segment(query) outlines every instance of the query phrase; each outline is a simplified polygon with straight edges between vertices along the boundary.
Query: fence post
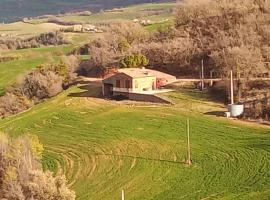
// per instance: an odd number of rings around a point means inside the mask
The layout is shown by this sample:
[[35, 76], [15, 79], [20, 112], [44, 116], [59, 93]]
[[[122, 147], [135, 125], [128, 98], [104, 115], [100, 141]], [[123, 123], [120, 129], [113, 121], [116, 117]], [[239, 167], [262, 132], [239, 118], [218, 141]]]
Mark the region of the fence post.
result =
[[187, 143], [188, 157], [187, 164], [190, 166], [192, 163], [191, 158], [191, 154], [190, 139], [190, 121], [188, 117], [187, 122], [187, 139], [188, 139]]

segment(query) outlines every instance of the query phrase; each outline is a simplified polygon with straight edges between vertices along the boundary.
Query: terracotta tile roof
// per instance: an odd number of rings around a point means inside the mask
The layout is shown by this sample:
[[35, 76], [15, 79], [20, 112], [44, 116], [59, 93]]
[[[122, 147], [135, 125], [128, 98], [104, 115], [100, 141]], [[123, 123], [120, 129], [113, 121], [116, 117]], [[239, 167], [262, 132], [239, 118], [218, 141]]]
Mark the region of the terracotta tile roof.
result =
[[158, 79], [166, 80], [167, 85], [168, 84], [173, 82], [176, 81], [176, 77], [162, 72], [150, 69], [140, 68], [126, 68], [122, 69], [118, 69], [118, 71], [114, 74], [110, 76], [105, 78], [105, 79], [109, 79], [111, 78], [118, 73], [122, 73], [133, 78], [151, 77], [155, 77]]
[[122, 69], [119, 69], [118, 71], [119, 73], [123, 73], [133, 78], [147, 77], [151, 77], [155, 76], [148, 71], [149, 70], [138, 68], [126, 68]]

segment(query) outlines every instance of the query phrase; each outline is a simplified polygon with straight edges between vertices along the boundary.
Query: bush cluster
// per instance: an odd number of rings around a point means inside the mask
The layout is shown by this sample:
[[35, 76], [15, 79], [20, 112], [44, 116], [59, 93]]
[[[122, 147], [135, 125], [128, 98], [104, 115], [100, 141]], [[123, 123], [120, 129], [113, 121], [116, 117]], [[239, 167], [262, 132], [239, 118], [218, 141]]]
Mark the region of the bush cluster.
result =
[[51, 32], [49, 33], [44, 33], [38, 36], [33, 37], [25, 39], [20, 38], [8, 39], [0, 39], [0, 49], [4, 50], [7, 49], [13, 49], [11, 50], [17, 49], [36, 48], [43, 46], [53, 45], [57, 45], [66, 44], [68, 43], [64, 38], [63, 34], [60, 32]]
[[119, 67], [126, 68], [130, 68], [143, 67], [148, 65], [149, 61], [146, 57], [145, 55], [139, 54], [132, 54], [134, 55], [129, 55], [124, 57], [120, 62], [121, 66]]
[[7, 90], [5, 95], [0, 98], [0, 118], [15, 114], [30, 108], [35, 104], [39, 103], [45, 99], [55, 96], [61, 92], [66, 88], [73, 82], [76, 77], [75, 71], [76, 71], [79, 65], [79, 59], [75, 56], [71, 55], [67, 57], [63, 57], [62, 61], [58, 64], [54, 64], [43, 66], [38, 66], [37, 69], [24, 76], [22, 79], [17, 81], [12, 87]]
[[20, 60], [22, 58], [19, 56], [8, 55], [6, 56], [0, 56], [0, 63], [5, 62], [17, 60]]

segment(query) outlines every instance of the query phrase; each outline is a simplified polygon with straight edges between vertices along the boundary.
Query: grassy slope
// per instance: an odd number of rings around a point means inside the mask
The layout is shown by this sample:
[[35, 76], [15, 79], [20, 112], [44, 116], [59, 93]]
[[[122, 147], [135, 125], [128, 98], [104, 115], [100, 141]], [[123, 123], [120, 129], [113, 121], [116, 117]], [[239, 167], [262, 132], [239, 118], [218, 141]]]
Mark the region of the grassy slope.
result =
[[9, 86], [14, 83], [19, 76], [35, 68], [39, 65], [45, 64], [51, 62], [51, 63], [60, 61], [61, 54], [62, 55], [68, 52], [72, 47], [72, 45], [61, 45], [63, 46], [47, 47], [32, 49], [19, 50], [9, 51], [3, 52], [2, 55], [11, 55], [15, 56], [16, 55], [20, 57], [21, 59], [13, 61], [6, 62], [0, 63], [0, 95], [4, 92], [5, 88]]
[[[92, 95], [82, 90], [74, 87], [55, 98], [44, 103], [36, 106], [31, 110], [13, 117], [0, 121], [0, 130], [15, 135], [26, 133], [37, 134], [45, 146], [44, 167], [56, 171], [63, 171], [67, 176], [70, 184], [77, 194], [79, 200], [98, 199], [118, 199], [122, 188], [126, 191], [127, 199], [204, 199], [269, 199], [270, 195], [270, 146], [270, 129], [242, 124], [204, 115], [203, 112], [223, 109], [220, 105], [203, 100], [201, 96], [195, 93], [173, 93], [169, 95], [177, 102], [175, 106], [128, 106], [93, 98], [77, 97], [70, 96], [77, 96]], [[191, 119], [191, 129], [192, 152], [194, 165], [190, 168], [182, 163], [186, 158], [186, 117]]]
[[[79, 200], [98, 199], [117, 199], [123, 187], [126, 191], [127, 199], [200, 199], [208, 197], [208, 199], [270, 199], [270, 171], [269, 151], [270, 133], [269, 129], [258, 127], [252, 127], [203, 115], [203, 112], [222, 109], [219, 105], [201, 101], [201, 95], [172, 93], [173, 99], [178, 102], [174, 107], [162, 106], [154, 107], [128, 106], [91, 98], [69, 97], [70, 93], [84, 92], [75, 87], [70, 89], [52, 100], [36, 106], [31, 110], [13, 117], [0, 121], [0, 130], [15, 135], [26, 133], [37, 134], [46, 147], [44, 158], [44, 167], [56, 171], [63, 171], [67, 176], [71, 185], [76, 191]], [[72, 47], [61, 47], [53, 47], [15, 51], [6, 53], [22, 55], [22, 60], [0, 64], [0, 88], [4, 88], [14, 82], [18, 75], [27, 71], [42, 63], [59, 59], [58, 52], [67, 51]], [[194, 166], [189, 168], [182, 164], [186, 157], [186, 144], [185, 122], [187, 116], [191, 118], [192, 128], [192, 149]], [[82, 43], [87, 36], [69, 35], [76, 42]], [[148, 30], [156, 30], [156, 26], [150, 26]]]

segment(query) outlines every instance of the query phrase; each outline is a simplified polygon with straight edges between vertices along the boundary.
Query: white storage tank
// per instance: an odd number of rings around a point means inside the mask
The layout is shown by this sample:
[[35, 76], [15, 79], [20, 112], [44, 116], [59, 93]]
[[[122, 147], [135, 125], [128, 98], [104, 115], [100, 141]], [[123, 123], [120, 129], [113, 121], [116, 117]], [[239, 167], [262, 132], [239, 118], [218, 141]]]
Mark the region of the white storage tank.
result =
[[244, 112], [244, 105], [242, 104], [229, 104], [228, 107], [228, 111], [230, 112], [230, 116], [233, 117], [237, 117], [243, 114]]

